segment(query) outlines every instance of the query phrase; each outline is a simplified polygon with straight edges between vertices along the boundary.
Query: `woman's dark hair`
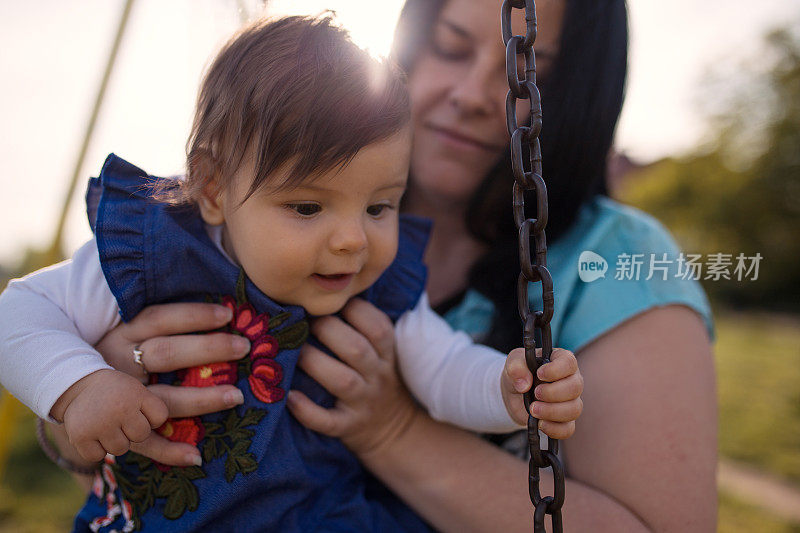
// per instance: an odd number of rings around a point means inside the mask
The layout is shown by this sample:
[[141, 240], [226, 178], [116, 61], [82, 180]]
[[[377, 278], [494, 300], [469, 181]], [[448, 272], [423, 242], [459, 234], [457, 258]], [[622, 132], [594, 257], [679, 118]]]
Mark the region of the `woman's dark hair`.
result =
[[[541, 136], [543, 175], [548, 187], [549, 213], [546, 235], [550, 244], [563, 235], [574, 221], [582, 205], [596, 195], [606, 193], [606, 162], [623, 102], [627, 67], [628, 30], [626, 0], [566, 0], [558, 55], [546, 78], [539, 80], [543, 111], [543, 125]], [[519, 271], [516, 230], [511, 213], [511, 189], [513, 178], [509, 158], [504, 156], [475, 192], [467, 214], [468, 228], [475, 237], [488, 244], [490, 249], [470, 270], [469, 285], [494, 301], [497, 311], [492, 329], [485, 343], [505, 352], [521, 344], [516, 302], [516, 282]], [[419, 52], [427, 43], [445, 0], [407, 0], [399, 19], [395, 35], [394, 58], [409, 72], [413, 71], [414, 62]]]

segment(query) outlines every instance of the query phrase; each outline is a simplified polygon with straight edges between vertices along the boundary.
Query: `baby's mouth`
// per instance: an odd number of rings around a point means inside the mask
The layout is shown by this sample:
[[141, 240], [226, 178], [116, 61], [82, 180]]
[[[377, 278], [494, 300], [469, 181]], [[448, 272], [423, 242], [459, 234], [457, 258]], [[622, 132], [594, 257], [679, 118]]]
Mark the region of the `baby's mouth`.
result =
[[350, 283], [354, 277], [354, 273], [330, 274], [326, 275], [317, 273], [313, 273], [311, 277], [322, 289], [333, 292], [339, 291], [345, 289]]

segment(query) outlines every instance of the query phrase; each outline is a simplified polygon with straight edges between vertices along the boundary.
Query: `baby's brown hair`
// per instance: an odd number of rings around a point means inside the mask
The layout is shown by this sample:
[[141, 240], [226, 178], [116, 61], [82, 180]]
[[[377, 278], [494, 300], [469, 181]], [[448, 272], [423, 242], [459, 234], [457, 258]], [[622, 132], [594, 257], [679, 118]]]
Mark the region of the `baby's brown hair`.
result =
[[195, 201], [209, 184], [219, 193], [249, 156], [254, 166], [254, 178], [246, 198], [268, 183], [272, 174], [280, 168], [284, 177], [278, 187], [291, 187], [314, 175], [325, 172], [350, 161], [361, 148], [386, 138], [402, 129], [410, 119], [409, 100], [402, 71], [386, 60], [377, 60], [354, 44], [346, 31], [332, 24], [330, 16], [314, 17], [293, 16], [274, 20], [261, 21], [243, 30], [228, 42], [211, 65], [201, 85], [192, 129], [187, 144], [187, 177], [175, 187], [159, 191], [157, 196], [171, 202]]

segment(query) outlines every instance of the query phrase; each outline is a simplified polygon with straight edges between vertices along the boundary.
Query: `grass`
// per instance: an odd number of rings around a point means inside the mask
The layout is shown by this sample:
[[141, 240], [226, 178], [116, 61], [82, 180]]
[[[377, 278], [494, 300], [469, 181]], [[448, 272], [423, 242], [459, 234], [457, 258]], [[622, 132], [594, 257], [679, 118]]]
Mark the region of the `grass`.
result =
[[[726, 313], [717, 313], [716, 357], [720, 411], [720, 456], [744, 462], [800, 485], [800, 317]], [[73, 515], [84, 500], [83, 492], [68, 475], [57, 468], [43, 455], [35, 441], [33, 416], [26, 414], [16, 431], [6, 477], [0, 485], [0, 533], [42, 533], [70, 530]], [[719, 533], [765, 532], [770, 533], [800, 533], [800, 524], [788, 522], [759, 507], [738, 499], [722, 491], [720, 495]]]
[[720, 491], [719, 498], [719, 512], [718, 533], [800, 533], [800, 524], [789, 522], [773, 515], [761, 508], [748, 503], [728, 494], [724, 491]]
[[783, 316], [750, 314], [720, 314], [717, 318], [717, 332], [716, 355], [720, 422], [719, 443], [720, 455], [750, 464], [800, 485], [800, 318]]
[[35, 437], [35, 418], [29, 411], [22, 418], [15, 431], [5, 478], [0, 485], [0, 533], [44, 533], [70, 531], [75, 513], [85, 501], [85, 493], [73, 480], [70, 475], [56, 467], [40, 450]]

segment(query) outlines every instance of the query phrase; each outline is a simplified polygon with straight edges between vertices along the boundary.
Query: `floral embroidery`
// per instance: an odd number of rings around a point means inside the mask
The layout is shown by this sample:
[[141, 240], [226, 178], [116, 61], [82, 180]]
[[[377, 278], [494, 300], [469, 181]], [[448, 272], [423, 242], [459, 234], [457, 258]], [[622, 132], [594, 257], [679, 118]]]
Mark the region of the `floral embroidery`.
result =
[[135, 524], [132, 519], [133, 511], [131, 503], [124, 499], [117, 501], [116, 490], [117, 487], [116, 478], [112, 470], [112, 465], [115, 465], [115, 458], [107, 455], [99, 473], [96, 475], [92, 489], [95, 496], [106, 504], [106, 515], [95, 518], [89, 525], [90, 531], [97, 532], [101, 528], [111, 525], [121, 513], [124, 521], [122, 532], [128, 532], [133, 531]]
[[[245, 296], [245, 277], [242, 270], [237, 283], [236, 298], [225, 296], [216, 301], [234, 311], [231, 323], [221, 331], [242, 335], [251, 341], [251, 351], [237, 362], [210, 363], [178, 372], [176, 386], [205, 387], [226, 384], [235, 384], [245, 377], [254, 397], [265, 404], [276, 403], [284, 398], [286, 391], [280, 386], [284, 375], [282, 366], [275, 359], [280, 349], [295, 349], [300, 347], [308, 335], [308, 323], [304, 321], [280, 328], [290, 317], [288, 312], [271, 317], [267, 314], [258, 314]], [[198, 491], [193, 481], [207, 477], [202, 467], [170, 467], [131, 452], [122, 457], [126, 463], [137, 466], [141, 474], [130, 480], [113, 459], [103, 466], [102, 477], [98, 474], [93, 490], [98, 499], [107, 501], [107, 515], [95, 520], [98, 529], [111, 524], [121, 513], [125, 520], [125, 531], [142, 528], [141, 516], [155, 504], [156, 499], [165, 499], [163, 514], [168, 519], [178, 519], [187, 511], [195, 511], [199, 503]], [[225, 480], [230, 483], [239, 474], [245, 475], [257, 470], [256, 457], [249, 451], [255, 432], [254, 428], [268, 413], [264, 407], [229, 409], [224, 418], [217, 422], [204, 421], [199, 417], [169, 419], [155, 431], [171, 441], [188, 443], [200, 447], [204, 463], [225, 458]], [[116, 499], [117, 487], [122, 496], [118, 503]]]
[[207, 387], [216, 385], [235, 384], [237, 379], [237, 367], [236, 363], [225, 362], [221, 363], [210, 363], [206, 365], [190, 368], [182, 371], [178, 373], [178, 378], [181, 382], [181, 386], [202, 387]]

